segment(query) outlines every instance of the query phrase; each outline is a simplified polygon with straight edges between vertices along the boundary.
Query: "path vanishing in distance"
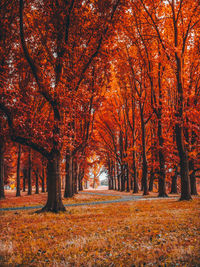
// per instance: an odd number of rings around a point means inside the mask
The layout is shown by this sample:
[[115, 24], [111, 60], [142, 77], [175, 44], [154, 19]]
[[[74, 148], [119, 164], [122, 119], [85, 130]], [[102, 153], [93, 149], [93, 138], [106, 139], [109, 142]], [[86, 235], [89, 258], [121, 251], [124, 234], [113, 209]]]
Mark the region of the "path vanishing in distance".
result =
[[[78, 203], [66, 204], [63, 206], [67, 207], [86, 206], [105, 204], [109, 204], [116, 203], [134, 201], [143, 201], [163, 199], [178, 199], [178, 197], [170, 197], [170, 196], [167, 198], [153, 197], [145, 198], [142, 196], [135, 196], [127, 195], [129, 196], [124, 195], [110, 194], [94, 192], [79, 192], [79, 194], [89, 194], [93, 195], [110, 196], [115, 196], [120, 197], [120, 199], [110, 200], [98, 201], [88, 202]], [[40, 209], [44, 207], [42, 206], [29, 206], [27, 207], [14, 207], [0, 208], [0, 211], [10, 211], [23, 210]]]

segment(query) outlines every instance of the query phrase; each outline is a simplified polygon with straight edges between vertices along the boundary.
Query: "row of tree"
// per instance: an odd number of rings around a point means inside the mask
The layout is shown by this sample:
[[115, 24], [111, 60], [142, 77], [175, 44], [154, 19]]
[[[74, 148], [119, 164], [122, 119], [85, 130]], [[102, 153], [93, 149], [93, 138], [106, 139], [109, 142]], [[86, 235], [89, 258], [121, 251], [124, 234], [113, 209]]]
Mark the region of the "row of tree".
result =
[[158, 179], [159, 196], [166, 196], [166, 180], [178, 173], [181, 179], [181, 199], [191, 199], [191, 184], [194, 190], [199, 168], [199, 85], [200, 51], [199, 47], [200, 31], [200, 12], [199, 1], [179, 0], [157, 1], [149, 0], [128, 1], [118, 0], [84, 1], [70, 0], [42, 1], [4, 0], [0, 4], [0, 128], [1, 170], [0, 183], [2, 189], [4, 152], [7, 142], [13, 141], [41, 154], [40, 163], [46, 162], [48, 193], [47, 203], [42, 211], [61, 211], [65, 209], [62, 203], [60, 167], [64, 164], [66, 177], [65, 196], [71, 197], [77, 189], [77, 181], [87, 175], [91, 156], [98, 157], [94, 161], [104, 165], [110, 177], [110, 189], [116, 184], [117, 189], [137, 192], [139, 179], [145, 194], [148, 194], [148, 173], [152, 184], [154, 179]]
[[[27, 194], [30, 195], [33, 193], [33, 187], [34, 185], [35, 194], [39, 194], [40, 190], [43, 193], [48, 192], [47, 169], [47, 160], [37, 152], [20, 144], [16, 147], [12, 142], [6, 144], [5, 150], [1, 152], [2, 161], [1, 166], [2, 171], [3, 169], [3, 175], [1, 175], [0, 197], [1, 199], [5, 198], [4, 186], [8, 187], [6, 188], [16, 189], [16, 196], [21, 196], [21, 191], [23, 192], [27, 191]], [[67, 164], [63, 161], [60, 166], [61, 183], [61, 187], [64, 191], [64, 197], [71, 197], [79, 191], [83, 191], [83, 185], [87, 186], [90, 182], [86, 172], [85, 181], [83, 181], [85, 168], [89, 173], [89, 165], [83, 168], [80, 161], [78, 162], [74, 156], [71, 167], [72, 169], [72, 186], [70, 192], [67, 184], [69, 179], [69, 175], [66, 175], [66, 170]]]
[[199, 141], [199, 132], [200, 126], [199, 122], [200, 70], [200, 49], [199, 45], [200, 37], [200, 9], [198, 1], [128, 1], [125, 11], [126, 15], [120, 18], [117, 27], [118, 34], [114, 38], [114, 45], [112, 55], [111, 81], [105, 94], [105, 99], [99, 112], [95, 128], [95, 133], [99, 143], [99, 150], [109, 174], [109, 182], [110, 188], [117, 188], [123, 191], [132, 189], [135, 194], [139, 189], [138, 183], [141, 179], [141, 187], [145, 195], [153, 189], [153, 181], [157, 180], [159, 197], [167, 197], [166, 181], [172, 185], [171, 192], [177, 192], [177, 176], [180, 175], [181, 181], [181, 199], [191, 199], [191, 195], [197, 195], [196, 180], [199, 176], [200, 164]]

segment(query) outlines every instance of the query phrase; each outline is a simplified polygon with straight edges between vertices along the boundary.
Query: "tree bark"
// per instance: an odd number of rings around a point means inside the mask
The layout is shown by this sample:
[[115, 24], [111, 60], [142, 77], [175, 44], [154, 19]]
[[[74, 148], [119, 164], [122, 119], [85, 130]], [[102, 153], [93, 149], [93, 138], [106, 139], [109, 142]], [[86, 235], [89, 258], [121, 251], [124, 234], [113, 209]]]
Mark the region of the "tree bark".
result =
[[82, 169], [81, 167], [80, 169], [78, 179], [79, 187], [79, 191], [83, 191], [83, 181], [84, 173], [84, 168]]
[[47, 202], [45, 206], [39, 211], [37, 212], [42, 212], [47, 211], [54, 212], [56, 213], [61, 211], [65, 211], [65, 208], [62, 202], [61, 192], [61, 188], [60, 169], [60, 153], [57, 151], [55, 151], [51, 158], [52, 159], [48, 159], [47, 166], [48, 186], [48, 191]]
[[113, 162], [114, 166], [113, 170], [114, 184], [114, 190], [117, 190], [116, 179], [116, 163], [114, 160], [114, 164]]
[[149, 191], [152, 192], [153, 190], [154, 176], [154, 172], [152, 167], [150, 173], [149, 187]]
[[46, 192], [45, 191], [45, 169], [43, 165], [42, 168], [42, 180], [41, 178], [42, 182], [42, 193]]
[[36, 189], [35, 194], [39, 194], [39, 173], [38, 175], [39, 170], [37, 169], [35, 172], [36, 184], [35, 182]]
[[180, 162], [180, 167], [181, 185], [181, 195], [180, 200], [191, 200], [191, 191], [189, 179], [189, 171], [188, 156], [185, 148], [184, 145], [183, 127], [178, 124], [177, 123], [175, 129], [176, 137], [176, 141], [179, 154]]
[[191, 195], [198, 195], [196, 183], [196, 177], [194, 167], [194, 161], [192, 158], [189, 162], [190, 178], [191, 191]]
[[120, 178], [121, 182], [121, 192], [125, 191], [125, 176], [124, 172], [125, 172], [124, 168], [124, 164], [121, 164], [121, 175], [120, 176], [121, 180]]
[[145, 133], [145, 125], [143, 113], [143, 108], [141, 106], [141, 102], [140, 104], [140, 111], [141, 123], [142, 139], [142, 157], [143, 161], [142, 172], [142, 183], [143, 191], [143, 195], [147, 195], [149, 194], [148, 189], [147, 181], [148, 179], [147, 174], [148, 176], [148, 166], [146, 156], [146, 150]]
[[73, 197], [73, 188], [72, 171], [72, 158], [69, 151], [68, 151], [66, 155], [66, 174], [65, 191], [64, 196], [65, 198], [72, 197]]
[[4, 185], [4, 151], [3, 144], [0, 143], [0, 199], [4, 199], [5, 198]]
[[[189, 167], [188, 156], [187, 151], [185, 146], [183, 128], [183, 96], [184, 98], [183, 89], [183, 83], [182, 85], [183, 77], [182, 78], [183, 69], [182, 71], [183, 65], [183, 54], [181, 58], [176, 49], [175, 53], [176, 69], [177, 95], [178, 97], [176, 114], [177, 120], [175, 127], [176, 141], [178, 151], [180, 160], [180, 166], [181, 188], [181, 195], [180, 200], [191, 200], [191, 192], [189, 176]], [[177, 21], [173, 15], [174, 34], [174, 38], [175, 48], [178, 48], [178, 28]]]
[[27, 174], [27, 170], [25, 167], [23, 170], [23, 192], [27, 191], [26, 190], [26, 184]]
[[166, 189], [165, 172], [165, 161], [163, 151], [162, 152], [163, 146], [162, 128], [161, 121], [161, 111], [159, 111], [158, 122], [158, 132], [157, 132], [159, 144], [159, 168], [160, 166], [158, 181], [158, 197], [168, 197], [167, 192], [166, 194]]
[[118, 162], [117, 164], [117, 185], [118, 187], [117, 188], [119, 192], [121, 189], [120, 180], [119, 167]]
[[171, 189], [170, 194], [177, 194], [178, 193], [177, 186], [177, 180], [178, 174], [177, 165], [175, 168], [175, 172], [173, 176], [172, 177]]
[[77, 163], [75, 158], [73, 164], [73, 169], [74, 183], [74, 194], [78, 194], [78, 184], [77, 169]]
[[28, 195], [31, 195], [32, 193], [32, 161], [31, 148], [29, 148], [29, 156], [28, 154], [29, 159], [28, 174]]
[[18, 152], [17, 167], [17, 183], [16, 190], [17, 188], [16, 192], [16, 196], [20, 196], [20, 166], [21, 152], [21, 146], [19, 143], [18, 148]]
[[127, 181], [126, 190], [128, 192], [130, 192], [130, 185], [129, 176], [129, 172], [128, 163], [124, 166], [126, 166], [126, 170], [125, 168], [126, 174], [126, 183]]
[[137, 175], [136, 165], [135, 158], [135, 151], [133, 151], [133, 193], [138, 193], [139, 192], [139, 188], [138, 184]]

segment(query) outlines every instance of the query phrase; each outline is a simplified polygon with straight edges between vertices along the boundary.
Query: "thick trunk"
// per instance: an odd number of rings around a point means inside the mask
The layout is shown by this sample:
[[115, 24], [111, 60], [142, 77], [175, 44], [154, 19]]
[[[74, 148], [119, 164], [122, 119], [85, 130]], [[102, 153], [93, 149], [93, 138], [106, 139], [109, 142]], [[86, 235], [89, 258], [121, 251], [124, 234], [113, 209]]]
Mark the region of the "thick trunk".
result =
[[113, 189], [113, 184], [112, 169], [112, 164], [110, 160], [108, 158], [108, 175], [109, 173], [108, 180], [108, 189], [111, 190]]
[[78, 194], [78, 184], [77, 169], [77, 163], [75, 159], [73, 165], [74, 166], [73, 169], [74, 183], [74, 194]]
[[139, 192], [139, 188], [138, 184], [137, 175], [136, 165], [135, 158], [135, 151], [133, 151], [133, 193], [138, 193]]
[[[175, 50], [176, 67], [177, 93], [178, 99], [176, 113], [177, 118], [177, 122], [175, 126], [176, 139], [177, 149], [179, 154], [180, 162], [180, 166], [181, 188], [181, 196], [180, 200], [190, 200], [191, 198], [191, 192], [189, 176], [189, 165], [187, 152], [184, 141], [183, 124], [183, 96], [184, 98], [183, 89], [183, 83], [182, 85], [183, 76], [182, 78], [183, 56], [181, 59], [177, 52]], [[174, 22], [174, 27], [175, 31], [174, 33], [175, 43], [175, 47], [178, 47], [178, 35], [177, 24], [178, 23]]]
[[18, 152], [17, 167], [17, 181], [16, 192], [16, 196], [20, 196], [20, 166], [21, 152], [21, 145], [19, 144], [18, 148]]
[[166, 192], [166, 187], [165, 180], [160, 178], [158, 180], [158, 197], [168, 197], [167, 193]]
[[117, 163], [117, 190], [120, 191], [120, 181], [119, 168], [118, 161]]
[[180, 200], [190, 200], [191, 198], [191, 191], [189, 177], [189, 171], [188, 156], [184, 145], [184, 141], [183, 139], [184, 137], [183, 132], [183, 128], [181, 125], [177, 124], [176, 125], [175, 131], [176, 133], [176, 141], [180, 159], [180, 167], [181, 185], [181, 195]]
[[111, 173], [111, 188], [113, 191], [114, 187], [114, 181], [113, 168], [113, 164], [111, 161], [111, 171], [110, 169]]
[[23, 192], [27, 191], [26, 190], [26, 185], [27, 173], [27, 169], [24, 168], [23, 171]]
[[119, 173], [117, 177], [118, 181], [118, 191], [121, 191], [121, 182], [120, 175]]
[[36, 185], [35, 183], [36, 189], [35, 194], [39, 194], [39, 178], [38, 180], [39, 173], [38, 175], [39, 170], [38, 169], [35, 171]]
[[83, 191], [83, 188], [82, 179], [79, 179], [79, 191]]
[[44, 194], [45, 190], [45, 169], [43, 165], [42, 167], [42, 191]]
[[131, 103], [132, 109], [132, 135], [133, 149], [134, 149], [132, 154], [133, 160], [132, 158], [133, 174], [133, 193], [138, 193], [139, 191], [139, 189], [137, 177], [136, 161], [135, 148], [135, 100], [134, 95], [133, 88], [131, 88], [132, 90], [131, 89], [132, 95]]
[[148, 189], [147, 180], [148, 182], [148, 176], [147, 178], [148, 172], [148, 168], [146, 156], [146, 150], [145, 133], [145, 126], [143, 114], [143, 109], [140, 103], [140, 111], [141, 123], [142, 139], [142, 157], [143, 161], [142, 172], [142, 183], [143, 191], [143, 195], [147, 195], [149, 194]]
[[112, 174], [110, 178], [111, 180], [111, 184], [110, 189], [113, 190], [113, 177]]
[[31, 195], [32, 193], [32, 160], [31, 149], [29, 149], [29, 160], [28, 175], [28, 195]]
[[121, 129], [120, 131], [119, 138], [120, 152], [121, 166], [120, 181], [121, 185], [120, 183], [120, 191], [125, 191], [125, 175], [124, 170], [123, 157], [124, 153], [123, 152], [123, 135]]
[[196, 179], [195, 172], [193, 172], [190, 174], [190, 178], [191, 190], [191, 195], [198, 195], [196, 184]]
[[178, 174], [177, 165], [175, 168], [175, 172], [173, 176], [172, 177], [171, 189], [170, 194], [177, 194], [178, 193], [177, 186], [177, 180]]
[[0, 144], [0, 199], [4, 199], [5, 198], [4, 187], [4, 153], [3, 146], [4, 145]]
[[80, 169], [80, 172], [78, 177], [79, 191], [83, 191], [83, 181], [84, 173], [84, 169]]
[[72, 171], [72, 158], [69, 152], [66, 155], [66, 173], [65, 190], [64, 196], [65, 198], [72, 197], [73, 197], [73, 188]]
[[121, 170], [121, 177], [120, 175], [121, 179], [121, 192], [125, 191], [125, 177], [124, 170], [124, 166], [122, 163]]
[[143, 195], [148, 195], [149, 193], [148, 191], [147, 178], [148, 171], [147, 162], [145, 159], [143, 162], [142, 175], [142, 179], [143, 191]]
[[154, 172], [152, 167], [150, 173], [149, 187], [149, 191], [152, 192], [153, 190], [154, 176]]
[[189, 162], [190, 178], [191, 191], [191, 195], [198, 195], [196, 184], [196, 179], [194, 167], [194, 161], [192, 158]]
[[61, 192], [61, 188], [60, 169], [60, 154], [57, 150], [57, 152], [55, 152], [51, 159], [48, 160], [47, 165], [48, 186], [48, 191], [47, 202], [43, 209], [40, 211], [44, 212], [42, 211], [54, 212], [65, 211], [65, 208], [62, 202]]
[[162, 152], [163, 146], [162, 128], [161, 121], [161, 112], [159, 112], [158, 123], [158, 132], [157, 132], [159, 144], [159, 168], [160, 166], [158, 181], [158, 197], [168, 197], [167, 192], [166, 194], [166, 189], [165, 172], [165, 161], [163, 151]]
[[108, 180], [108, 190], [111, 190], [111, 180], [109, 175]]
[[126, 164], [126, 170], [125, 168], [126, 172], [126, 180], [127, 184], [126, 191], [129, 192], [130, 192], [130, 187], [129, 174], [128, 164]]
[[113, 170], [114, 184], [114, 190], [117, 190], [116, 181], [116, 170], [115, 165], [116, 167], [115, 160], [113, 164], [114, 164], [113, 167], [114, 165]]
[[135, 172], [133, 179], [134, 184], [133, 187], [133, 193], [138, 193], [139, 191], [139, 189], [137, 177], [137, 172]]

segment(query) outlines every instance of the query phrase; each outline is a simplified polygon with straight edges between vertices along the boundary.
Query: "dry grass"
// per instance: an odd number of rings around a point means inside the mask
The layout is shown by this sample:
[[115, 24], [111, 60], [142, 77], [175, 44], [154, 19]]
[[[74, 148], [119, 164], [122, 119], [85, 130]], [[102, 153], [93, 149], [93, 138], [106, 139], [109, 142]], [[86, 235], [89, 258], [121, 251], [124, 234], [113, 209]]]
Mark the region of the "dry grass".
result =
[[0, 229], [2, 229], [0, 242], [0, 266], [7, 266], [109, 266], [159, 266], [199, 266], [200, 262], [200, 243], [199, 234], [200, 230], [199, 209], [200, 199], [196, 198], [195, 200], [187, 202], [186, 201], [180, 202], [170, 199], [147, 201], [129, 202], [120, 204], [118, 203], [106, 205], [75, 207], [68, 208], [66, 213], [54, 214], [34, 214], [33, 211], [1, 212], [1, 216]]

